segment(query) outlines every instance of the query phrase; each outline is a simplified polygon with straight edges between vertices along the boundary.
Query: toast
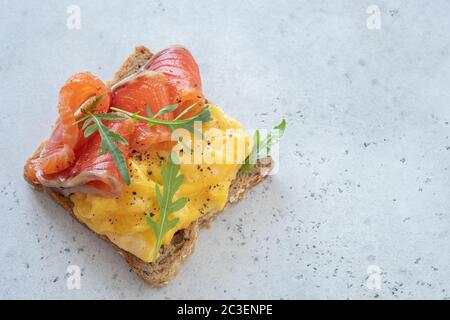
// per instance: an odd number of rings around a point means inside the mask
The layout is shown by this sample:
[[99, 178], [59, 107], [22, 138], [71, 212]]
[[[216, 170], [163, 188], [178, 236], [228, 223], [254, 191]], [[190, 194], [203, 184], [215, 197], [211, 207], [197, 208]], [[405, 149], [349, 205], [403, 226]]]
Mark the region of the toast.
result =
[[[187, 257], [193, 253], [199, 228], [208, 226], [210, 222], [216, 218], [220, 212], [210, 212], [191, 224], [188, 228], [177, 232], [173, 238], [170, 245], [162, 246], [159, 257], [155, 262], [147, 263], [134, 255], [120, 248], [109, 240], [105, 235], [96, 234], [101, 238], [108, 242], [111, 246], [121, 254], [133, 270], [148, 284], [153, 287], [161, 287], [167, 285], [176, 275], [180, 269], [182, 263]], [[266, 158], [259, 160], [255, 167], [247, 171], [239, 171], [237, 175], [231, 184], [229, 191], [227, 206], [241, 200], [246, 192], [269, 176], [274, 161], [269, 157]], [[137, 72], [153, 55], [146, 47], [138, 46], [135, 50], [123, 63], [112, 79], [106, 84], [110, 87], [122, 79]], [[57, 203], [65, 209], [77, 220], [84, 225], [73, 213], [73, 204], [70, 198], [30, 181], [25, 174], [25, 179], [37, 190], [45, 192]], [[44, 141], [37, 149], [27, 162], [39, 157], [40, 152], [45, 143]]]

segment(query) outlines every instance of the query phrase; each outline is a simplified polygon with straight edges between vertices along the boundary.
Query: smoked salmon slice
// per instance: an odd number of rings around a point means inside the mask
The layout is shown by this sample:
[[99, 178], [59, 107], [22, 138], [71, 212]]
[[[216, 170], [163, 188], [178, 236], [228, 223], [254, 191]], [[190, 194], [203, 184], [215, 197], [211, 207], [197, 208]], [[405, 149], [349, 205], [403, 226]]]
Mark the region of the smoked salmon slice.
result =
[[[54, 189], [66, 195], [75, 192], [87, 193], [105, 196], [114, 196], [120, 194], [123, 180], [109, 152], [101, 152], [101, 138], [99, 134], [94, 134], [87, 138], [84, 138], [80, 123], [75, 122], [83, 115], [81, 108], [85, 109], [91, 107], [94, 101], [103, 96], [91, 112], [100, 113], [107, 112], [110, 106], [110, 95], [109, 91], [102, 81], [89, 73], [79, 73], [69, 78], [60, 91], [58, 109], [59, 115], [51, 135], [37, 158], [28, 162], [25, 171], [28, 178], [32, 181], [41, 183], [45, 187]], [[134, 124], [130, 119], [117, 121], [104, 121], [105, 125], [112, 131], [120, 135], [129, 143], [134, 130]], [[128, 157], [128, 146], [118, 144], [126, 161]]]
[[197, 105], [184, 115], [183, 114], [182, 118], [192, 117], [202, 110], [204, 103], [204, 98], [202, 92], [202, 85], [199, 68], [193, 56], [186, 48], [179, 46], [174, 46], [159, 52], [152, 57], [144, 66], [144, 70], [149, 70], [161, 73], [166, 75], [169, 92], [170, 104], [179, 104], [179, 106], [174, 112], [175, 117], [192, 104], [197, 103]]
[[[135, 75], [133, 75], [123, 81], [113, 88], [112, 93], [112, 106], [124, 110], [131, 112], [139, 112], [140, 115], [147, 116], [147, 105], [154, 115], [164, 107], [170, 105], [169, 90], [167, 79], [163, 74], [151, 71], [145, 71]], [[158, 125], [150, 126], [144, 122], [140, 121], [136, 123], [135, 132], [131, 140], [131, 148], [140, 151], [145, 151], [159, 143], [171, 140], [171, 131], [166, 127]], [[158, 117], [159, 119], [168, 120], [172, 120], [174, 117], [173, 113], [169, 112]]]
[[[198, 65], [190, 52], [184, 47], [175, 46], [164, 50], [156, 54], [147, 62], [142, 71], [123, 80], [112, 88], [112, 106], [131, 112], [138, 112], [142, 115], [146, 115], [146, 109], [148, 105], [154, 115], [165, 106], [179, 104], [178, 109], [165, 114], [159, 119], [172, 120], [187, 108], [196, 103], [194, 107], [181, 118], [189, 118], [201, 111], [204, 105], [201, 80]], [[169, 148], [174, 145], [170, 143], [171, 137], [171, 132], [168, 128], [156, 125], [149, 127], [145, 122], [138, 122], [130, 144], [133, 150], [144, 151], [154, 148]]]
[[[108, 197], [117, 196], [121, 191], [123, 180], [118, 170], [110, 153], [106, 152], [101, 153], [101, 138], [99, 134], [94, 134], [86, 140], [82, 147], [75, 151], [76, 162], [73, 166], [59, 173], [48, 176], [44, 176], [41, 170], [36, 170], [36, 176], [40, 183], [48, 188], [53, 188], [66, 195], [76, 192], [93, 194]], [[130, 119], [118, 121], [104, 121], [105, 125], [112, 131], [120, 135], [129, 142], [134, 129], [134, 122]], [[118, 144], [126, 160], [128, 160], [128, 146]]]
[[44, 174], [53, 174], [62, 171], [70, 166], [74, 164], [75, 159], [75, 155], [74, 150], [69, 144], [65, 144], [64, 133], [66, 133], [65, 127], [59, 118], [56, 123], [50, 138], [41, 152], [39, 166]]
[[79, 124], [76, 124], [77, 116], [81, 116], [80, 107], [87, 106], [95, 101], [96, 98], [105, 95], [95, 109], [95, 112], [105, 112], [108, 110], [110, 101], [107, 88], [100, 79], [88, 72], [74, 74], [66, 82], [60, 90], [58, 107], [59, 117], [56, 124], [49, 141], [43, 149], [40, 156], [40, 162], [39, 167], [44, 175], [53, 174], [64, 170], [70, 167], [75, 162], [75, 150], [82, 145], [83, 140], [84, 140], [79, 128]]

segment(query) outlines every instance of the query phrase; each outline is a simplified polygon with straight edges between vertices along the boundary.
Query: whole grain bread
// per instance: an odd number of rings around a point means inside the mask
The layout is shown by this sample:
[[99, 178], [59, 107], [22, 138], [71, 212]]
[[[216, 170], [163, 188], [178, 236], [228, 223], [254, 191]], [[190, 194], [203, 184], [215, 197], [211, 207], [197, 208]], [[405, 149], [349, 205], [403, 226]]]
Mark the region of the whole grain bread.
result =
[[[105, 235], [96, 234], [106, 241], [123, 256], [133, 270], [144, 279], [144, 281], [153, 287], [162, 287], [169, 283], [179, 271], [182, 263], [193, 252], [195, 245], [199, 228], [208, 226], [210, 222], [216, 218], [219, 212], [212, 212], [203, 216], [197, 221], [193, 222], [187, 229], [181, 230], [175, 234], [170, 245], [163, 246], [160, 252], [160, 256], [157, 261], [150, 263], [145, 262], [134, 255], [120, 248], [110, 241]], [[268, 157], [258, 161], [255, 167], [250, 170], [243, 172], [239, 171], [230, 188], [227, 206], [241, 200], [246, 192], [266, 178], [269, 174], [273, 165], [272, 158]], [[152, 53], [148, 49], [143, 46], [137, 46], [135, 50], [124, 62], [114, 76], [112, 80], [107, 83], [109, 88], [122, 79], [136, 72], [152, 57]], [[59, 204], [71, 214], [73, 218], [77, 220], [84, 225], [74, 214], [73, 209], [73, 204], [69, 197], [64, 196], [30, 180], [25, 175], [25, 179], [37, 190], [46, 192], [53, 200]], [[40, 152], [45, 143], [44, 141], [37, 149], [27, 162], [39, 157]]]

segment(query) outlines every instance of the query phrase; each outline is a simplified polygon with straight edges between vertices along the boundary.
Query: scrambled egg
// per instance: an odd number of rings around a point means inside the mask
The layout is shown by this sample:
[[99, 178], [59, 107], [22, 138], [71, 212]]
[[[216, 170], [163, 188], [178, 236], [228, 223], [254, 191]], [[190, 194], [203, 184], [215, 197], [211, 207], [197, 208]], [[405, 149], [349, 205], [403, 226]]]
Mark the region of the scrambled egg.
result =
[[[193, 134], [183, 135], [183, 143], [178, 143], [175, 148], [181, 159], [180, 174], [184, 174], [184, 180], [182, 185], [173, 200], [186, 196], [189, 200], [185, 207], [178, 211], [171, 214], [170, 219], [179, 218], [177, 225], [166, 233], [162, 242], [163, 246], [169, 244], [177, 231], [188, 228], [191, 223], [208, 213], [222, 210], [227, 202], [230, 185], [237, 173], [241, 164], [249, 154], [253, 144], [252, 139], [242, 128], [237, 121], [229, 117], [219, 108], [211, 105], [210, 109], [213, 120], [203, 124], [203, 136], [199, 138]], [[145, 220], [146, 215], [152, 217], [156, 222], [159, 218], [159, 209], [154, 188], [158, 183], [162, 188], [161, 163], [168, 157], [168, 152], [152, 151], [144, 154], [134, 154], [130, 156], [129, 163], [131, 182], [129, 186], [124, 185], [122, 194], [115, 198], [109, 198], [77, 193], [71, 195], [71, 199], [74, 204], [73, 213], [91, 229], [100, 234], [105, 235], [114, 243], [122, 249], [135, 255], [144, 261], [151, 262], [154, 256], [155, 246], [155, 236]]]

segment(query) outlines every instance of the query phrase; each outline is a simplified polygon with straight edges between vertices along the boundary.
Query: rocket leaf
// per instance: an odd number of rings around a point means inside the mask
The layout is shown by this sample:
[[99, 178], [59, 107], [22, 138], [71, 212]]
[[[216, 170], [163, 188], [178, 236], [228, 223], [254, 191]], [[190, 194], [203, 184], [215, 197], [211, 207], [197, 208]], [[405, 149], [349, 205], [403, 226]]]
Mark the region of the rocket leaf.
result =
[[156, 240], [156, 245], [154, 259], [156, 259], [160, 249], [162, 240], [165, 234], [171, 229], [175, 227], [180, 218], [176, 218], [169, 220], [169, 215], [174, 212], [181, 210], [186, 205], [188, 198], [184, 197], [174, 201], [173, 200], [174, 195], [179, 189], [184, 179], [184, 175], [178, 175], [180, 167], [180, 165], [173, 162], [171, 154], [166, 165], [162, 164], [163, 189], [162, 193], [158, 184], [156, 187], [156, 196], [160, 211], [159, 219], [155, 222], [151, 217], [147, 216], [146, 221], [148, 225], [154, 232]]
[[261, 140], [260, 133], [258, 130], [255, 132], [254, 141], [254, 146], [251, 153], [246, 159], [240, 170], [245, 171], [253, 168], [258, 160], [266, 157], [270, 155], [272, 146], [279, 142], [284, 133], [286, 125], [286, 121], [283, 119], [280, 124], [274, 127], [274, 129], [267, 136], [264, 140]]

